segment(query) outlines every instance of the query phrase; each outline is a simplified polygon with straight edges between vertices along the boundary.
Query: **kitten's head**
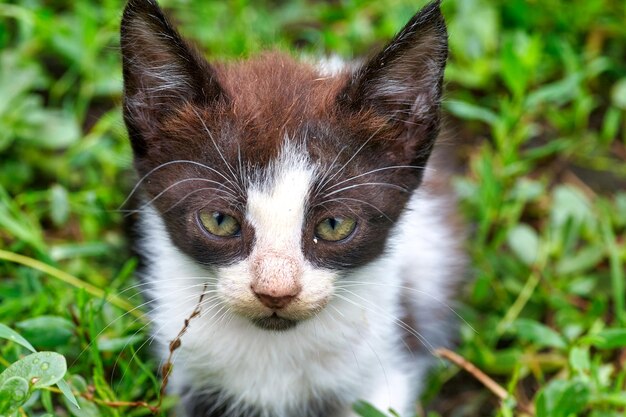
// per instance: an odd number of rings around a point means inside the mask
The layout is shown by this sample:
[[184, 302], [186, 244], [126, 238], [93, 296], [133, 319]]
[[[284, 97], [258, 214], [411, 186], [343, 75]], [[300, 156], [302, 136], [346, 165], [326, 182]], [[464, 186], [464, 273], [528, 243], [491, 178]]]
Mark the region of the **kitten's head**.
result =
[[130, 0], [122, 21], [122, 44], [125, 91], [124, 114], [145, 196], [163, 219], [172, 243], [214, 276], [221, 302], [265, 329], [285, 329], [317, 313], [331, 300], [335, 282], [344, 274], [370, 263], [383, 253], [388, 236], [420, 181], [438, 130], [442, 79], [447, 53], [447, 36], [438, 1], [422, 9], [383, 50], [359, 67], [347, 67], [332, 74], [279, 53], [267, 53], [247, 61], [210, 64], [180, 36], [153, 0]]

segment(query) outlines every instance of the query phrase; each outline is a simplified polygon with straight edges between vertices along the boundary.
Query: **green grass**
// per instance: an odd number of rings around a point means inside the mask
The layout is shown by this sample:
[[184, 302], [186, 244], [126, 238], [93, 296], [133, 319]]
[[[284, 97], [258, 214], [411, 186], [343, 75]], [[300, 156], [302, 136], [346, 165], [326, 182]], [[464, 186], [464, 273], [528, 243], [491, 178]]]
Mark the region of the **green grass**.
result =
[[[453, 365], [441, 366], [433, 376], [421, 402], [424, 416], [506, 416], [534, 414], [539, 417], [617, 417], [626, 414], [626, 23], [626, 3], [622, 0], [445, 0], [443, 9], [449, 23], [451, 56], [446, 75], [446, 136], [453, 136], [458, 146], [451, 146], [465, 167], [455, 181], [471, 231], [468, 246], [472, 260], [472, 278], [463, 289], [458, 310], [471, 326], [463, 325], [457, 352], [496, 381], [510, 396], [501, 402], [471, 375]], [[120, 114], [121, 84], [118, 31], [122, 1], [1, 0], [0, 11], [0, 322], [16, 330], [40, 351], [55, 351], [67, 358], [68, 380], [83, 407], [77, 412], [53, 386], [39, 388], [16, 415], [139, 416], [151, 413], [141, 402], [157, 405], [161, 385], [155, 360], [150, 356], [144, 320], [128, 312], [129, 306], [143, 303], [133, 286], [136, 260], [130, 258], [119, 207], [132, 187], [131, 156]], [[305, 1], [213, 2], [192, 0], [162, 2], [182, 24], [183, 31], [201, 44], [210, 57], [248, 56], [263, 48], [276, 47], [310, 55], [333, 53], [348, 57], [362, 55], [392, 36], [421, 4], [406, 0], [317, 2]], [[0, 338], [0, 372], [28, 354], [23, 346]], [[161, 416], [176, 401], [167, 397], [162, 404]], [[375, 416], [375, 412], [361, 403], [362, 415]]]

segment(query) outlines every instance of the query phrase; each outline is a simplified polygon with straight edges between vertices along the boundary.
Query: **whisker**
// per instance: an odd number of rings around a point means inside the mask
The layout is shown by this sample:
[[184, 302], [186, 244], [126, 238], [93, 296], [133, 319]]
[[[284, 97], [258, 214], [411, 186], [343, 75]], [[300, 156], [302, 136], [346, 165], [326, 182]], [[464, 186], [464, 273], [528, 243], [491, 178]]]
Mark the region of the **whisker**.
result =
[[[187, 178], [179, 180], [171, 184], [160, 192], [154, 197], [152, 199], [145, 203], [136, 210], [132, 210], [129, 212], [137, 212], [145, 209], [171, 189], [183, 183], [193, 181], [197, 181], [217, 184], [222, 186], [222, 183], [212, 180], [204, 178], [192, 177], [194, 178]], [[237, 196], [231, 193], [226, 190], [215, 188], [216, 191], [221, 191], [226, 193], [230, 195], [236, 200]]]
[[318, 183], [313, 190], [313, 195], [317, 195], [318, 191], [325, 185], [325, 179], [331, 174], [332, 170], [334, 167], [336, 162], [345, 149], [347, 149], [348, 145], [344, 145], [340, 150], [335, 156], [333, 160], [326, 168], [323, 174]]
[[448, 309], [458, 318], [471, 329], [474, 333], [478, 334], [478, 331], [468, 322], [454, 309], [450, 305], [438, 298], [424, 291], [411, 287], [399, 285], [384, 284], [372, 282], [356, 281], [346, 280], [348, 281], [342, 281], [337, 287], [339, 288], [344, 286], [344, 284], [366, 285], [373, 285], [391, 287], [397, 288], [405, 290], [413, 291], [426, 296], [444, 306]]
[[[78, 355], [72, 364], [75, 364], [80, 358], [98, 339], [104, 332], [121, 319], [135, 311], [147, 305], [151, 304], [154, 300], [158, 300], [170, 296], [171, 294], [175, 294], [181, 291], [195, 287], [206, 285], [204, 284], [198, 285], [186, 286], [170, 293], [155, 297], [152, 300], [146, 301], [121, 315], [107, 324], [93, 339]], [[140, 332], [153, 322], [154, 320], [146, 319], [150, 314], [156, 310], [156, 308], [147, 313], [148, 316], [144, 315], [133, 320], [127, 327], [130, 327], [141, 320], [145, 320], [145, 324], [131, 335], [131, 337], [139, 333]], [[194, 293], [193, 297], [187, 297], [184, 301], [194, 298], [198, 295]], [[120, 294], [126, 291], [125, 289]], [[137, 287], [137, 285], [130, 287]]]
[[[135, 359], [136, 354], [140, 352], [141, 350], [146, 344], [151, 345], [154, 340], [159, 332], [163, 327], [163, 326], [156, 331], [145, 341], [138, 348], [132, 356], [131, 354], [130, 363]], [[131, 336], [131, 337], [141, 332], [154, 321], [149, 322], [151, 323], [146, 323]], [[195, 294], [193, 296], [185, 297], [184, 301], [199, 297]], [[114, 374], [117, 364], [117, 359], [110, 373]], [[215, 295], [207, 299], [209, 300], [216, 300], [219, 296]], [[120, 379], [120, 382], [125, 377], [126, 373], [123, 373]], [[178, 307], [178, 305], [167, 310], [168, 312]], [[126, 349], [128, 343], [122, 348], [122, 350]]]
[[421, 169], [425, 170], [430, 168], [422, 166], [402, 165], [397, 165], [395, 166], [391, 166], [374, 169], [351, 177], [341, 181], [328, 187], [327, 190], [330, 190], [345, 183], [356, 179], [364, 176], [383, 171], [394, 169]]
[[[137, 190], [146, 179], [155, 172], [161, 169], [170, 165], [177, 164], [189, 164], [201, 167], [209, 170], [219, 175], [228, 182], [232, 182], [220, 172], [213, 168], [199, 162], [188, 160], [174, 160], [163, 163], [152, 169], [141, 178], [135, 185], [129, 194], [119, 207], [118, 210], [125, 206]], [[235, 194], [235, 190], [229, 188], [222, 184], [222, 186], [230, 191]]]
[[359, 221], [363, 221], [363, 217], [358, 214], [360, 213], [355, 212], [351, 206], [347, 204], [340, 201], [345, 199], [337, 198], [336, 199], [332, 199], [324, 201], [315, 205], [310, 208], [321, 207], [327, 209], [325, 204], [327, 203], [334, 202], [338, 202], [348, 209], [348, 210], [352, 212]]
[[370, 203], [360, 199], [345, 197], [337, 197], [335, 198], [326, 200], [321, 203], [315, 205], [314, 207], [318, 206], [322, 206], [326, 203], [337, 201], [339, 202], [343, 200], [352, 201], [358, 202], [371, 207], [375, 209], [377, 211], [389, 221], [392, 222], [392, 219], [388, 217], [385, 213], [376, 206]]
[[344, 170], [361, 151], [375, 136], [385, 126], [382, 125], [362, 144], [348, 160], [348, 161], [343, 164], [334, 174], [320, 185], [321, 188], [325, 187], [327, 183], [331, 181]]
[[238, 178], [231, 166], [226, 160], [222, 152], [214, 139], [213, 135], [208, 128], [206, 124], [195, 108], [192, 106], [193, 111], [198, 118], [209, 137], [220, 157], [226, 166], [228, 170], [232, 176], [232, 179], [236, 182], [230, 184], [235, 185], [242, 194], [245, 194], [243, 190], [237, 181]]
[[[211, 187], [203, 187], [201, 188], [200, 188], [190, 192], [180, 199], [180, 200], [164, 211], [164, 213], [166, 213], [173, 209], [180, 204], [189, 197], [194, 194], [200, 192], [210, 190], [222, 191], [220, 190], [216, 190], [215, 188]], [[212, 200], [207, 200], [207, 204], [215, 200], [223, 200], [227, 202], [233, 202], [231, 201], [233, 200], [223, 196], [213, 196]]]
[[392, 188], [404, 192], [408, 192], [408, 189], [394, 184], [377, 182], [369, 182], [365, 183], [362, 183], [346, 186], [328, 193], [324, 194], [325, 197], [328, 197], [343, 191], [364, 186], [380, 186]]
[[[339, 294], [334, 294], [339, 298], [344, 300], [358, 307], [363, 308], [375, 314], [380, 314], [388, 318], [393, 320], [395, 324], [417, 338], [432, 355], [435, 349], [420, 332], [415, 329], [402, 320], [382, 310], [377, 312], [361, 304], [355, 302], [346, 297], [344, 297]], [[342, 290], [359, 298], [376, 308], [380, 310], [380, 308], [376, 305], [355, 293], [344, 288]]]
[[209, 283], [217, 283], [218, 279], [217, 278], [202, 276], [186, 276], [184, 277], [175, 277], [164, 279], [157, 280], [151, 279], [150, 281], [142, 282], [123, 288], [117, 295], [121, 295], [130, 290], [140, 287], [150, 285], [156, 283], [178, 281], [183, 281], [195, 279], [202, 279]]
[[[151, 336], [137, 349], [137, 353], [147, 344], [152, 346], [152, 342], [156, 340], [156, 338], [162, 336], [161, 332], [165, 325], [164, 323], [157, 329], [153, 331]], [[186, 297], [184, 301], [199, 297], [200, 296], [201, 302], [193, 308], [198, 308], [199, 305], [206, 306], [204, 295], [207, 293], [203, 291], [200, 295], [194, 294], [188, 297]], [[182, 314], [177, 314], [176, 317], [181, 317], [181, 322], [184, 323], [184, 321], [189, 315], [189, 311], [182, 311]], [[219, 298], [219, 296], [215, 295], [205, 300], [209, 300], [213, 301]], [[180, 307], [178, 306], [180, 305], [167, 309], [167, 312], [169, 312]], [[214, 304], [209, 310], [209, 311], [213, 308], [219, 304]], [[131, 356], [131, 361], [134, 360], [135, 355]], [[163, 368], [160, 365], [159, 369]], [[123, 377], [126, 375], [122, 375], [122, 379]], [[174, 359], [172, 357], [172, 362]]]

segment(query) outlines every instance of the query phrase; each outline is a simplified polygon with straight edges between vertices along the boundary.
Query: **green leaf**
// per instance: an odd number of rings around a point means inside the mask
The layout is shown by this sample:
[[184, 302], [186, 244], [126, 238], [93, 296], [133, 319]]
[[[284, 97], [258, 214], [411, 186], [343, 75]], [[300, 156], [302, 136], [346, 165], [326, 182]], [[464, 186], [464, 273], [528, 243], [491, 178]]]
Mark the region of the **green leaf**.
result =
[[554, 330], [538, 322], [527, 319], [518, 319], [513, 324], [513, 329], [520, 339], [534, 343], [536, 347], [552, 347], [562, 349], [566, 347], [566, 344], [563, 338]]
[[567, 283], [567, 291], [573, 294], [585, 297], [591, 296], [598, 283], [597, 277], [593, 276], [581, 276], [573, 279]]
[[582, 78], [580, 74], [573, 74], [566, 78], [550, 84], [547, 84], [528, 94], [526, 101], [526, 107], [531, 111], [542, 104], [547, 103], [553, 103], [559, 105], [561, 105], [572, 100], [576, 96], [581, 78]]
[[612, 101], [615, 106], [623, 110], [626, 110], [626, 78], [622, 78], [622, 79], [615, 83], [612, 89], [611, 94]]
[[29, 393], [29, 384], [27, 380], [16, 375], [5, 380], [4, 383], [0, 383], [0, 415], [9, 413], [15, 410], [24, 404], [30, 396]]
[[590, 360], [589, 349], [582, 347], [575, 347], [571, 349], [569, 356], [569, 362], [572, 369], [577, 372], [582, 373], [589, 371], [591, 365]]
[[42, 348], [54, 348], [66, 344], [74, 333], [74, 324], [70, 321], [64, 318], [55, 316], [40, 316], [23, 321], [16, 324], [22, 334], [30, 340], [35, 345]]
[[62, 379], [57, 382], [57, 386], [61, 391], [67, 401], [74, 406], [79, 409], [80, 409], [80, 407], [75, 396], [74, 395], [71, 389], [71, 388], [66, 381]]
[[50, 190], [50, 217], [56, 226], [61, 226], [66, 223], [69, 217], [70, 210], [69, 201], [69, 196], [67, 190], [59, 184], [54, 184]]
[[446, 110], [458, 117], [464, 119], [481, 121], [491, 126], [496, 124], [498, 120], [498, 115], [489, 109], [465, 102], [456, 100], [449, 100], [444, 103]]
[[582, 339], [583, 343], [588, 343], [597, 348], [602, 349], [613, 349], [626, 347], [626, 329], [622, 328], [615, 328], [613, 329], [606, 329], [596, 334], [587, 336]]
[[64, 400], [65, 404], [70, 413], [75, 417], [97, 417], [102, 416], [97, 406], [93, 403], [86, 400], [85, 398], [79, 397], [77, 406], [69, 402], [65, 397]]
[[75, 116], [55, 109], [38, 109], [27, 116], [27, 120], [29, 128], [23, 135], [24, 140], [44, 149], [54, 150], [58, 150], [66, 148], [78, 141], [81, 133], [79, 124]]
[[545, 194], [545, 186], [538, 181], [531, 180], [526, 178], [522, 178], [517, 181], [514, 187], [511, 192], [512, 196], [522, 202], [526, 202], [535, 200], [541, 196]]
[[580, 273], [589, 270], [599, 264], [603, 260], [606, 255], [606, 248], [602, 245], [591, 246], [591, 245], [582, 249], [577, 253], [567, 257], [564, 257], [557, 263], [556, 270], [559, 275]]
[[125, 337], [109, 339], [104, 337], [98, 338], [97, 343], [98, 349], [102, 352], [111, 352], [116, 353], [121, 351], [129, 346], [131, 346], [141, 342], [145, 340], [145, 337], [141, 335], [133, 335]]
[[505, 375], [513, 372], [518, 363], [522, 360], [523, 352], [519, 346], [514, 346], [509, 348], [505, 348], [493, 351], [485, 350], [479, 354], [484, 355], [484, 356], [479, 363], [485, 370], [491, 374], [501, 375]]
[[591, 204], [584, 194], [574, 187], [565, 185], [556, 187], [553, 193], [553, 199], [551, 211], [551, 221], [554, 226], [561, 227], [569, 220], [572, 219], [579, 223], [590, 223], [596, 221], [596, 217], [591, 208]]
[[[595, 395], [593, 399], [595, 403], [602, 404], [606, 404], [614, 406], [623, 409], [626, 405], [626, 391], [610, 393], [599, 393]], [[611, 414], [611, 417], [624, 417], [623, 410], [618, 414]]]
[[541, 38], [537, 36], [532, 36], [520, 30], [506, 37], [503, 42], [500, 59], [500, 74], [505, 84], [512, 93], [516, 96], [522, 96], [529, 84], [533, 73], [531, 69], [535, 67], [537, 63], [541, 58], [542, 52]]
[[539, 251], [539, 237], [533, 228], [525, 224], [520, 224], [510, 230], [507, 237], [507, 241], [514, 254], [525, 264], [531, 266], [537, 258]]
[[359, 400], [353, 404], [353, 409], [359, 416], [364, 417], [388, 417], [387, 415], [377, 409], [369, 403], [365, 401]]
[[73, 375], [69, 378], [68, 382], [69, 386], [75, 391], [81, 393], [86, 392], [88, 389], [88, 384], [87, 382], [82, 376], [78, 375]]
[[24, 347], [32, 352], [36, 352], [33, 346], [24, 338], [19, 334], [4, 324], [0, 323], [0, 338], [7, 339], [12, 341]]
[[537, 397], [536, 404], [536, 417], [569, 417], [575, 415], [584, 409], [590, 398], [590, 388], [583, 382], [579, 380], [573, 380], [569, 381], [561, 380], [553, 380], [544, 388], [540, 392]]
[[96, 242], [89, 242], [69, 243], [57, 245], [50, 245], [49, 254], [52, 259], [56, 261], [81, 257], [103, 256], [111, 252], [113, 246], [109, 243], [94, 241]]
[[67, 367], [65, 358], [61, 355], [54, 352], [40, 352], [31, 354], [9, 366], [0, 376], [0, 384], [4, 384], [4, 382], [13, 377], [20, 377], [28, 381], [32, 388], [37, 389], [50, 386], [56, 384], [65, 374]]

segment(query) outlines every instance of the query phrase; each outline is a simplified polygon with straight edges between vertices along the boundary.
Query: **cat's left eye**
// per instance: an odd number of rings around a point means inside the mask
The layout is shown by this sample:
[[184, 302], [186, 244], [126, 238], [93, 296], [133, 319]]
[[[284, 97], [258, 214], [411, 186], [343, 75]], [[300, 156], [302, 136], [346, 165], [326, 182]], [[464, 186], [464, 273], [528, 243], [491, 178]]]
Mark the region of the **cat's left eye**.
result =
[[233, 217], [224, 213], [213, 211], [215, 212], [203, 211], [198, 213], [199, 220], [206, 231], [213, 235], [221, 237], [230, 237], [238, 235], [240, 231], [240, 225], [237, 220]]
[[320, 239], [333, 242], [337, 242], [346, 238], [352, 234], [356, 227], [356, 222], [354, 219], [339, 217], [334, 217], [330, 218], [327, 218], [318, 223], [315, 229], [315, 235]]

